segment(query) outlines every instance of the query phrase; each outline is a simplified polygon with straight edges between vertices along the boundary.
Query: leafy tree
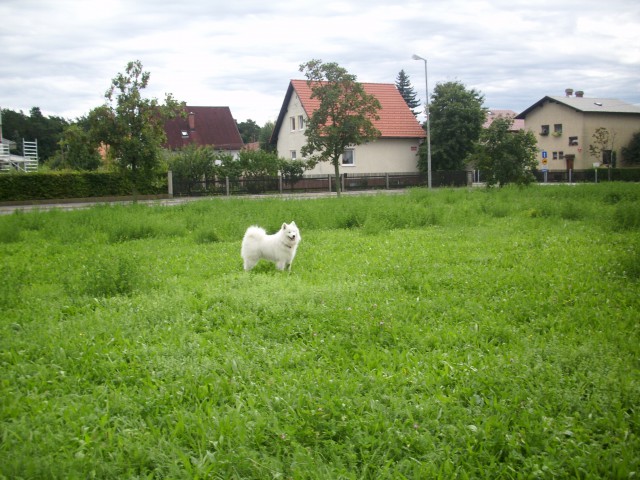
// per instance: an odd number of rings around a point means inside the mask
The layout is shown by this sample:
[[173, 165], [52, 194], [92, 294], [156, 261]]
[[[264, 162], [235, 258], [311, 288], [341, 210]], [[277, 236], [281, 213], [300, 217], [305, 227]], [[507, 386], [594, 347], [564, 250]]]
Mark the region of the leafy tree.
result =
[[594, 132], [592, 136], [592, 143], [588, 146], [590, 155], [596, 159], [596, 160], [608, 165], [615, 167], [614, 161], [615, 159], [613, 150], [615, 139], [615, 133], [610, 132], [606, 127], [599, 127]]
[[95, 143], [91, 141], [88, 131], [82, 128], [81, 123], [75, 123], [67, 127], [62, 134], [62, 138], [59, 143], [59, 151], [46, 163], [53, 169], [62, 169], [83, 170], [88, 171], [97, 170], [101, 164], [101, 158], [98, 152], [98, 147]]
[[244, 176], [247, 177], [272, 176], [277, 176], [280, 165], [280, 163], [276, 154], [260, 150], [242, 150], [239, 154], [238, 160], [237, 160]]
[[165, 103], [161, 104], [157, 99], [144, 99], [141, 91], [148, 86], [150, 74], [144, 71], [140, 61], [128, 62], [124, 72], [113, 78], [111, 86], [105, 94], [106, 104], [91, 111], [89, 116], [92, 138], [109, 146], [109, 151], [121, 169], [132, 172], [134, 182], [140, 180], [142, 175], [152, 172], [158, 166], [161, 156], [161, 148], [166, 139], [163, 125], [168, 120], [184, 113], [184, 102], [179, 103], [170, 94], [166, 94]]
[[231, 179], [239, 179], [243, 174], [242, 166], [240, 162], [234, 158], [231, 154], [221, 151], [216, 153], [214, 162], [216, 166], [216, 175], [221, 178], [228, 177]]
[[276, 145], [272, 144], [270, 140], [272, 135], [275, 128], [275, 123], [272, 121], [268, 121], [260, 130], [259, 139], [260, 147], [261, 149], [272, 153], [276, 153]]
[[214, 178], [216, 173], [215, 158], [215, 151], [210, 147], [202, 147], [195, 144], [189, 144], [182, 149], [175, 155], [173, 155], [169, 161], [169, 167], [177, 178], [184, 179], [194, 182], [201, 180], [209, 180]]
[[417, 100], [417, 94], [410, 82], [409, 76], [402, 69], [398, 74], [397, 78], [395, 83], [396, 87], [402, 96], [405, 101], [407, 105], [412, 111], [415, 117], [419, 112], [413, 110], [418, 107], [420, 104], [419, 100]]
[[491, 186], [496, 184], [502, 186], [510, 183], [527, 184], [534, 180], [532, 170], [536, 167], [537, 141], [533, 132], [521, 130], [517, 132], [510, 131], [514, 119], [508, 117], [497, 117], [490, 126], [482, 131], [479, 142], [476, 143], [474, 153], [468, 158], [475, 163], [476, 168], [486, 171], [487, 185]]
[[22, 111], [16, 112], [6, 109], [2, 109], [2, 121], [3, 137], [11, 140], [16, 143], [16, 153], [22, 156], [22, 143], [23, 139], [29, 141], [37, 140], [38, 146], [38, 156], [42, 161], [46, 160], [55, 155], [63, 130], [69, 125], [68, 121], [60, 117], [53, 116], [45, 117], [41, 112], [40, 107], [34, 107], [30, 110], [29, 115], [25, 115]]
[[249, 119], [244, 122], [237, 123], [238, 129], [244, 144], [255, 142], [258, 141], [261, 129], [255, 121]]
[[[467, 90], [462, 83], [456, 81], [437, 84], [434, 90], [433, 100], [429, 107], [430, 119], [432, 158], [432, 170], [459, 170], [463, 168], [467, 155], [474, 151], [474, 146], [479, 138], [486, 115], [486, 111], [482, 106], [485, 97], [474, 89]], [[423, 171], [427, 170], [426, 148], [422, 147], [420, 153], [419, 168]]]
[[304, 173], [307, 168], [307, 164], [304, 160], [300, 160], [280, 159], [280, 170], [281, 170], [284, 182], [288, 184], [292, 187], [298, 180], [302, 179]]
[[300, 65], [300, 71], [304, 73], [312, 92], [311, 97], [319, 102], [317, 109], [310, 115], [305, 132], [308, 143], [301, 149], [302, 156], [310, 156], [310, 162], [314, 163], [328, 161], [334, 166], [336, 192], [340, 196], [340, 158], [348, 146], [357, 145], [379, 138], [380, 133], [372, 122], [378, 119], [377, 111], [381, 108], [379, 101], [373, 96], [365, 92], [364, 87], [356, 81], [356, 76], [351, 74], [334, 62], [324, 63], [315, 59]]
[[633, 135], [628, 145], [622, 148], [621, 150], [623, 161], [625, 165], [640, 165], [640, 131], [633, 134]]

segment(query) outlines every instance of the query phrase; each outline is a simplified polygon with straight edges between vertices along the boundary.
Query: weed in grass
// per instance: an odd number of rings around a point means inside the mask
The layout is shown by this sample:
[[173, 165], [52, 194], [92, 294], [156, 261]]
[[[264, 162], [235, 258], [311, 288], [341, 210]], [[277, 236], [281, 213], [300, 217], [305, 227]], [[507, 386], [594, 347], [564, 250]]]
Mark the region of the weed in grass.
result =
[[615, 230], [640, 230], [640, 202], [622, 202], [617, 204], [612, 216], [613, 226]]
[[2, 229], [0, 229], [0, 244], [5, 244], [14, 243], [20, 241], [21, 237], [21, 229], [19, 225], [14, 221], [6, 222]]
[[195, 230], [193, 236], [194, 234], [194, 239], [196, 243], [204, 244], [205, 243], [215, 243], [221, 241], [220, 237], [217, 233], [213, 228], [202, 227]]
[[112, 251], [95, 254], [79, 267], [79, 271], [74, 273], [73, 280], [67, 284], [67, 289], [77, 294], [100, 298], [118, 295], [129, 295], [141, 287], [143, 277], [134, 257], [122, 255]]

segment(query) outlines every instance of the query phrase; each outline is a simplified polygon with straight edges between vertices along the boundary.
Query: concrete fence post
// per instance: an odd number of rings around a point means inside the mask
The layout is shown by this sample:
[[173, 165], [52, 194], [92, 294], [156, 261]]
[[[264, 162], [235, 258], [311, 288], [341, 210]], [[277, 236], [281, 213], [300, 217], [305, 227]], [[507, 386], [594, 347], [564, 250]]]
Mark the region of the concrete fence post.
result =
[[168, 195], [171, 197], [173, 197], [173, 184], [172, 171], [170, 170], [168, 170], [167, 175]]

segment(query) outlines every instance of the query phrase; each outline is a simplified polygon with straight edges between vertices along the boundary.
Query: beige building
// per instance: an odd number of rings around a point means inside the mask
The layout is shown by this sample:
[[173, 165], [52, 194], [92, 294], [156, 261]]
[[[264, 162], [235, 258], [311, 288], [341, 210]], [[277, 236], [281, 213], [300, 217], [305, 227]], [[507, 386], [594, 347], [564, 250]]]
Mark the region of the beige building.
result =
[[[567, 89], [564, 96], [546, 96], [514, 118], [525, 120], [525, 129], [534, 133], [537, 139], [539, 151], [537, 167], [541, 170], [548, 169], [549, 171], [582, 170], [594, 168], [594, 163], [604, 164], [609, 163], [614, 151], [617, 158], [617, 166], [624, 165], [624, 160], [621, 156], [621, 148], [628, 145], [634, 133], [640, 132], [640, 107], [614, 99], [594, 98], [585, 97], [582, 91], [577, 91], [574, 97], [572, 89]], [[611, 140], [602, 153], [596, 158], [590, 154], [589, 145], [594, 144], [593, 134], [600, 127], [607, 129]]]
[[[373, 123], [382, 134], [376, 141], [346, 149], [341, 159], [341, 173], [397, 173], [418, 172], [418, 149], [420, 144], [426, 138], [426, 134], [398, 91], [394, 84], [361, 83], [366, 92], [375, 96], [379, 101], [382, 107], [378, 112], [380, 119]], [[277, 145], [278, 156], [289, 159], [301, 159], [301, 149], [306, 143], [305, 129], [307, 120], [318, 105], [318, 101], [311, 98], [311, 90], [306, 80], [291, 80], [276, 123], [271, 141]], [[328, 162], [321, 162], [306, 174], [334, 174], [334, 167]]]

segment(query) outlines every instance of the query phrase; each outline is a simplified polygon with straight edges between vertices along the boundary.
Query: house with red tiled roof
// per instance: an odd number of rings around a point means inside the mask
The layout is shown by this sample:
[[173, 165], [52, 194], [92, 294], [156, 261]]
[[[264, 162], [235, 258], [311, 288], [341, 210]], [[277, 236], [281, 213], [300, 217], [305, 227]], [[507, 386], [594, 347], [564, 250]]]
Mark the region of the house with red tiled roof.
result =
[[[377, 140], [347, 149], [341, 159], [341, 171], [345, 173], [396, 173], [417, 172], [418, 152], [419, 145], [425, 140], [426, 134], [394, 84], [361, 83], [367, 93], [376, 97], [382, 106], [378, 111], [379, 119], [372, 122], [382, 134]], [[312, 91], [306, 80], [291, 80], [276, 122], [271, 142], [276, 145], [279, 157], [290, 159], [301, 159], [300, 151], [306, 143], [305, 129], [307, 120], [319, 105], [319, 101], [311, 96]], [[306, 173], [313, 174], [330, 174], [334, 172], [333, 166], [327, 162], [322, 162]]]
[[513, 123], [509, 131], [516, 131], [516, 132], [525, 128], [525, 124], [523, 119], [514, 118], [518, 115], [515, 111], [506, 109], [490, 109], [487, 111], [485, 123], [483, 124], [483, 128], [488, 128], [492, 123], [495, 119], [500, 117], [513, 119]]
[[236, 123], [231, 114], [229, 107], [199, 106], [185, 106], [186, 117], [180, 117], [167, 121], [164, 127], [167, 138], [165, 147], [171, 150], [176, 150], [192, 144], [199, 146], [208, 146], [225, 151], [235, 156], [244, 146]]

